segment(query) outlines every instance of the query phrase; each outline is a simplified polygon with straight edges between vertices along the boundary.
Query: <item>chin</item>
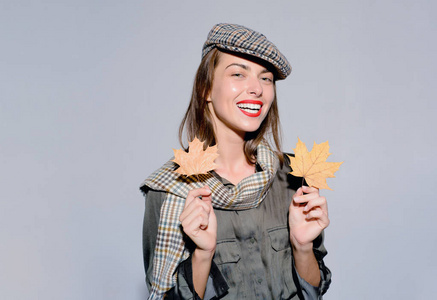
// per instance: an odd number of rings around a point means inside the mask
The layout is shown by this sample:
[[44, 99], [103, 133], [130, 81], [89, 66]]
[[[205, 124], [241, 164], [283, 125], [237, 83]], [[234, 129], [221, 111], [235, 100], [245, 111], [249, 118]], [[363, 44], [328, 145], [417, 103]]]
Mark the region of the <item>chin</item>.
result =
[[247, 125], [242, 128], [244, 132], [249, 133], [257, 131], [260, 127], [261, 124], [249, 124], [251, 125]]

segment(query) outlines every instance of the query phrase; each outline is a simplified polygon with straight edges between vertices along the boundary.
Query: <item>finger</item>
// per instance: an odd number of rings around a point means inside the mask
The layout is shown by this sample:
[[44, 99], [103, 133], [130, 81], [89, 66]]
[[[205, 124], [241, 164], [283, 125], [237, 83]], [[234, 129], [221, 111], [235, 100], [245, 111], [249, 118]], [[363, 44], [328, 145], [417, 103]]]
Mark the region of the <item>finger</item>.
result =
[[323, 212], [320, 208], [316, 208], [310, 211], [306, 214], [306, 219], [309, 220], [314, 219], [318, 219], [322, 217], [324, 213]]
[[179, 218], [181, 222], [185, 219], [190, 215], [194, 214], [195, 215], [200, 213], [204, 211], [208, 214], [209, 214], [212, 208], [211, 204], [208, 204], [208, 202], [197, 197], [196, 197], [184, 208]]
[[185, 203], [185, 207], [187, 207], [194, 199], [199, 197], [201, 198], [206, 197], [210, 197], [211, 195], [211, 191], [209, 187], [207, 186], [202, 187], [204, 188], [199, 188], [190, 190], [188, 193]]
[[319, 191], [320, 190], [314, 187], [304, 186], [302, 186], [302, 189], [304, 193], [313, 193], [317, 192], [318, 193]]
[[306, 218], [307, 221], [316, 220], [325, 228], [329, 225], [330, 221], [329, 220], [328, 214], [319, 208], [316, 208], [307, 213]]
[[204, 212], [208, 215], [209, 215], [210, 209], [203, 201], [197, 198], [193, 200], [193, 201], [190, 205], [183, 210], [179, 217], [180, 222], [182, 222], [191, 216], [191, 218], [192, 218], [203, 213]]
[[189, 198], [191, 201], [193, 198], [200, 197], [198, 198], [206, 197], [211, 195], [211, 191], [209, 187], [205, 185], [204, 187], [190, 190], [187, 196], [187, 200]]
[[209, 225], [210, 215], [214, 213], [211, 200], [209, 199], [210, 197], [206, 198], [202, 198], [200, 201], [203, 203], [201, 205], [203, 209], [206, 213], [206, 223], [204, 222], [200, 224], [200, 229], [207, 229], [208, 225]]
[[295, 200], [298, 199], [299, 201], [299, 196], [300, 198], [303, 194], [302, 189], [300, 188], [298, 188], [295, 193], [292, 197], [292, 200], [290, 206], [300, 206], [299, 202]]
[[[213, 206], [212, 205], [212, 201], [211, 197], [207, 197], [202, 199], [202, 202], [207, 205], [208, 209], [207, 211], [208, 213], [208, 217], [209, 223], [211, 220], [215, 220], [216, 218]], [[207, 229], [205, 228], [207, 227], [203, 228], [201, 229]], [[209, 227], [209, 224], [208, 225]]]
[[182, 227], [183, 227], [184, 232], [189, 236], [196, 236], [198, 235], [200, 231], [207, 229], [209, 224], [208, 217], [203, 215], [204, 216], [198, 216], [190, 220], [190, 222], [184, 222]]
[[319, 197], [320, 197], [318, 193], [309, 193], [311, 194], [306, 194], [298, 196], [296, 196], [292, 199], [297, 203], [303, 203], [308, 202]]
[[301, 187], [299, 188], [298, 188], [293, 196], [293, 198], [296, 197], [303, 195], [303, 192]]
[[326, 198], [324, 197], [317, 197], [317, 198], [309, 200], [304, 208], [304, 211], [309, 211], [316, 207], [320, 207], [322, 210], [327, 212], [327, 205]]
[[209, 214], [203, 209], [204, 208], [199, 206], [190, 214], [188, 214], [183, 217], [181, 221], [181, 224], [184, 229], [184, 231], [189, 230], [193, 230], [198, 229], [202, 226], [204, 227], [208, 225]]

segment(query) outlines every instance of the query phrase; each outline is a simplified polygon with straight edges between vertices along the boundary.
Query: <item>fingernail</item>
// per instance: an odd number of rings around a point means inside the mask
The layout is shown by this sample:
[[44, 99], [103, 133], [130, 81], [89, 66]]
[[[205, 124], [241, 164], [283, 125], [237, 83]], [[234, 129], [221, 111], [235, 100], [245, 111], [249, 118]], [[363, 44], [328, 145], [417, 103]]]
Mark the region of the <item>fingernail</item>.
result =
[[301, 199], [299, 197], [295, 197], [294, 199], [295, 201], [299, 201]]
[[305, 206], [303, 210], [306, 211], [308, 210], [308, 206]]

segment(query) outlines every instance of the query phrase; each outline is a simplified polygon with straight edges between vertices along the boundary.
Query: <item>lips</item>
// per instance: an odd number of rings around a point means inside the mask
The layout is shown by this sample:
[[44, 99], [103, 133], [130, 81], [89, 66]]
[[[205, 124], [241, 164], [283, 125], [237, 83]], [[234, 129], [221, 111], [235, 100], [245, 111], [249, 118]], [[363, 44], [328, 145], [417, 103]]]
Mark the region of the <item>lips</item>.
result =
[[250, 117], [257, 117], [261, 114], [261, 110], [263, 103], [263, 102], [255, 100], [242, 100], [237, 103], [237, 107], [239, 108], [242, 113]]

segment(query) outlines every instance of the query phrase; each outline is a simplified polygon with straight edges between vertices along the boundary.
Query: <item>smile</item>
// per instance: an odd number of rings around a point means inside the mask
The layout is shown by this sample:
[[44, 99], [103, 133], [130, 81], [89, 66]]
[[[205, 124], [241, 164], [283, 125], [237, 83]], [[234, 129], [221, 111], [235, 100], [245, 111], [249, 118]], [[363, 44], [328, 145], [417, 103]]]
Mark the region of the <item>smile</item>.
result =
[[260, 115], [261, 113], [261, 109], [263, 104], [261, 101], [249, 100], [243, 100], [239, 102], [238, 101], [237, 106], [241, 112], [248, 116], [252, 117], [256, 117]]

